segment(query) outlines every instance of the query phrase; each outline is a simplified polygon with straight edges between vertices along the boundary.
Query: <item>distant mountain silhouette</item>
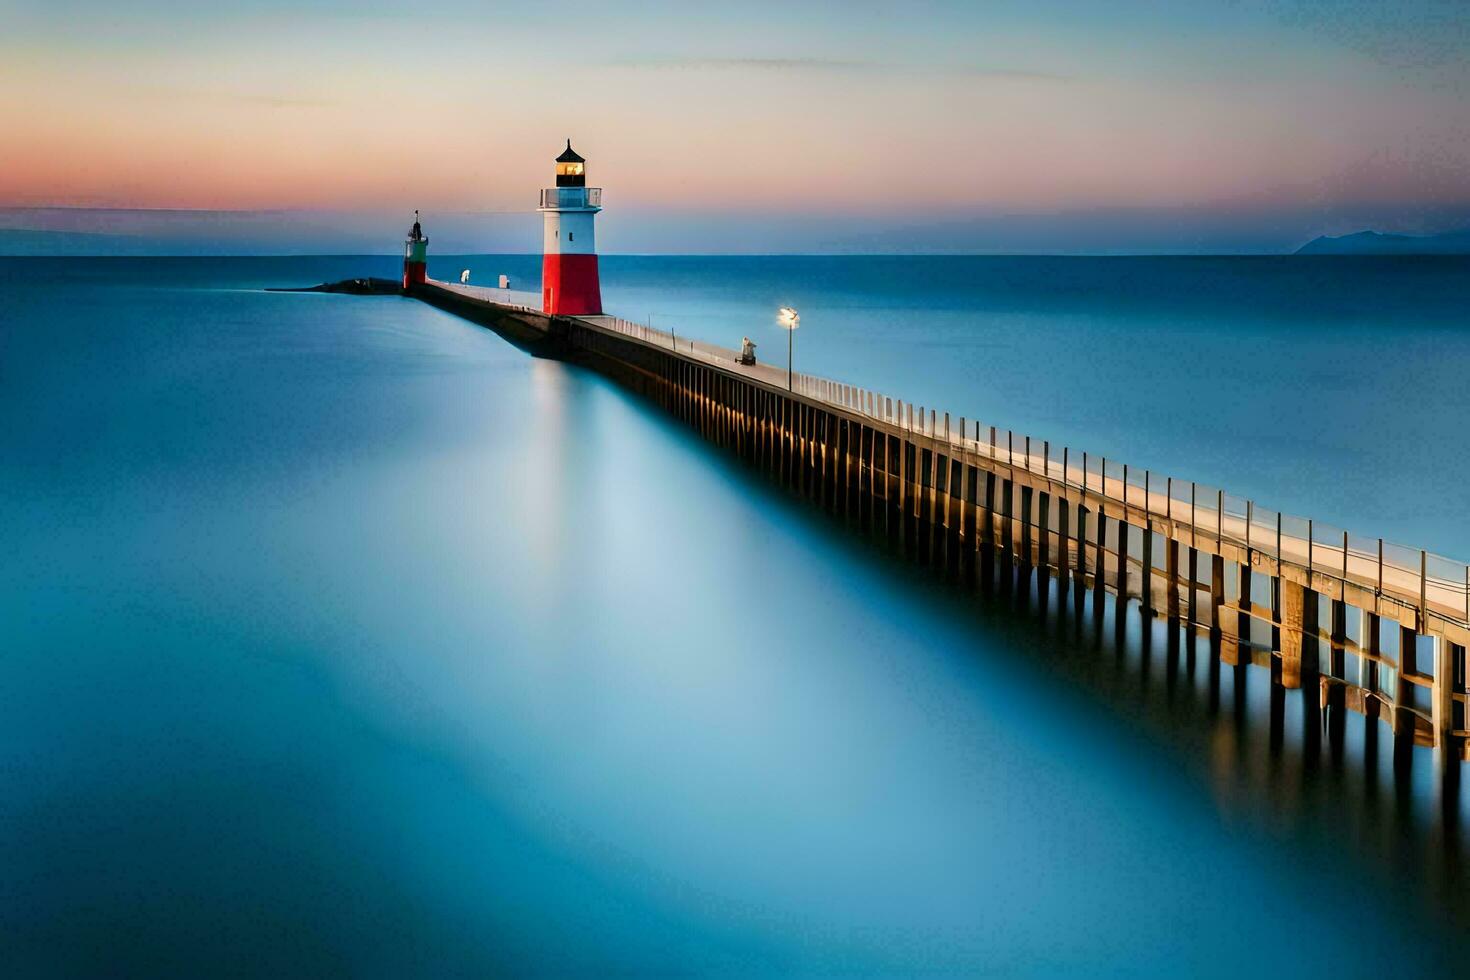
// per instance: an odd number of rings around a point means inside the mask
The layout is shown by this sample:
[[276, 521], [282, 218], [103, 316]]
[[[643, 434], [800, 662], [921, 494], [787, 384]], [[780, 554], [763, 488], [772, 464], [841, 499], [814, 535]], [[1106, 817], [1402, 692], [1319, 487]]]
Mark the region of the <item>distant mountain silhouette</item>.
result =
[[1321, 236], [1302, 246], [1294, 254], [1305, 255], [1425, 255], [1470, 254], [1470, 230], [1454, 232], [1431, 236], [1412, 236], [1382, 233], [1366, 230], [1361, 232], [1337, 237]]

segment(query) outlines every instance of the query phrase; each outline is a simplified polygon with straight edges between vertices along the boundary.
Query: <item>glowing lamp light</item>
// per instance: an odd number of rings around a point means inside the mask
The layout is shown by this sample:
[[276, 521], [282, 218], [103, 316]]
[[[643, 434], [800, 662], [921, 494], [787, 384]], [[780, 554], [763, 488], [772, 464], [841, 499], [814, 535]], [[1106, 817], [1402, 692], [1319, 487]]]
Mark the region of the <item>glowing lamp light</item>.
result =
[[788, 391], [793, 390], [793, 372], [794, 332], [799, 327], [800, 317], [798, 312], [795, 308], [787, 307], [780, 307], [777, 318], [779, 324], [788, 331]]

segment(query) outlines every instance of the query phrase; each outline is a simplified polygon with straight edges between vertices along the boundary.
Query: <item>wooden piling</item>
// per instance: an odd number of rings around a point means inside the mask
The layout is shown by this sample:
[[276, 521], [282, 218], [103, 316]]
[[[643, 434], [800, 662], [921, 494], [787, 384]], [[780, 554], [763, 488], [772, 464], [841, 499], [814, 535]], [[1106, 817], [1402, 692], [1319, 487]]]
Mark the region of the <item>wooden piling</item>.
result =
[[1452, 646], [1443, 636], [1430, 638], [1434, 648], [1434, 672], [1432, 692], [1432, 719], [1435, 747], [1443, 753], [1449, 751], [1454, 742], [1454, 696], [1455, 666]]
[[1221, 555], [1212, 555], [1211, 601], [1212, 605], [1212, 632], [1219, 636], [1219, 654], [1221, 662], [1234, 665], [1239, 659], [1240, 634], [1239, 629], [1240, 617], [1230, 610], [1227, 604], [1226, 583], [1226, 561]]
[[[1329, 637], [1330, 646], [1328, 671], [1330, 677], [1347, 683], [1345, 649], [1347, 639], [1347, 630], [1346, 626], [1347, 606], [1340, 598], [1332, 598], [1330, 605], [1330, 613], [1331, 619]], [[1333, 708], [1341, 708], [1345, 706], [1346, 683], [1333, 685]]]
[[1050, 541], [1051, 529], [1050, 510], [1051, 498], [1050, 494], [1044, 491], [1039, 491], [1037, 506], [1038, 510], [1037, 529], [1037, 567], [1045, 570], [1050, 564]]
[[1141, 530], [1141, 554], [1140, 599], [1141, 608], [1146, 617], [1156, 612], [1152, 592], [1153, 560], [1153, 539], [1152, 520], [1147, 518]]
[[1279, 580], [1282, 606], [1280, 634], [1281, 640], [1281, 682], [1286, 689], [1300, 689], [1302, 675], [1303, 623], [1306, 590], [1298, 583], [1287, 580]]
[[1165, 541], [1165, 577], [1167, 588], [1165, 614], [1170, 623], [1177, 623], [1180, 618], [1179, 550], [1179, 542], [1171, 536]]
[[[1394, 711], [1391, 725], [1396, 745], [1402, 752], [1402, 746], [1413, 746], [1417, 727], [1416, 714], [1412, 711], [1415, 686], [1409, 679], [1409, 675], [1417, 671], [1415, 643], [1405, 644], [1401, 631], [1397, 668], [1395, 672], [1394, 699]], [[1378, 655], [1381, 642], [1381, 623], [1377, 623], [1372, 634], [1373, 652]]]
[[1076, 565], [1075, 569], [1079, 585], [1085, 588], [1087, 571], [1087, 558], [1086, 553], [1088, 534], [1088, 509], [1084, 503], [1080, 502], [1077, 504], [1076, 557]]
[[1238, 565], [1238, 593], [1236, 624], [1236, 637], [1239, 645], [1243, 650], [1236, 650], [1240, 660], [1226, 662], [1231, 663], [1244, 662], [1248, 663], [1251, 659], [1251, 633], [1253, 600], [1252, 596], [1253, 586], [1252, 566], [1248, 561]]
[[1024, 485], [1021, 489], [1021, 510], [1019, 520], [1020, 541], [1019, 558], [1022, 565], [1029, 569], [1034, 564], [1033, 555], [1033, 525], [1031, 517], [1033, 510], [1033, 488]]
[[1126, 521], [1120, 520], [1116, 522], [1118, 534], [1117, 561], [1115, 591], [1120, 607], [1126, 603], [1129, 596], [1128, 579], [1130, 524]]
[[1071, 571], [1074, 565], [1070, 524], [1072, 507], [1070, 501], [1064, 496], [1057, 496], [1056, 501], [1056, 508], [1058, 527], [1057, 533], [1058, 549], [1055, 563], [1059, 573], [1058, 582], [1060, 588], [1064, 588], [1071, 577]]
[[1192, 628], [1200, 626], [1198, 611], [1198, 598], [1200, 589], [1199, 572], [1199, 552], [1197, 548], [1191, 546], [1188, 550], [1188, 584], [1187, 603], [1185, 611], [1188, 623]]

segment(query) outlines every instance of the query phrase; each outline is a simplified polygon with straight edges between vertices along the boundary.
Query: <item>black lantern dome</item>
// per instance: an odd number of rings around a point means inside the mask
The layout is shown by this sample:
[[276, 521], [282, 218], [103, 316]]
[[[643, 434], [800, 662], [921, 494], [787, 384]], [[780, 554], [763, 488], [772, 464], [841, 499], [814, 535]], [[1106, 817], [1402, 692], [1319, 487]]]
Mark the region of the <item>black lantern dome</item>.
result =
[[565, 149], [556, 159], [556, 187], [584, 187], [586, 183], [584, 158], [573, 150], [569, 138]]

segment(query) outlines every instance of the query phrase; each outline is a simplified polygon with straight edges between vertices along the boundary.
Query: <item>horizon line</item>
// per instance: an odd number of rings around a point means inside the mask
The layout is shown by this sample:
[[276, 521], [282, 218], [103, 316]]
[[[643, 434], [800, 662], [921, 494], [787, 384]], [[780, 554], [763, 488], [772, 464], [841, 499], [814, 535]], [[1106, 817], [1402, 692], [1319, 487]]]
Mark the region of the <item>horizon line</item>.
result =
[[[699, 258], [703, 259], [782, 258], [1088, 258], [1172, 258], [1183, 259], [1216, 258], [1265, 259], [1280, 258], [1323, 259], [1468, 259], [1470, 253], [1435, 252], [1427, 253], [1303, 253], [1294, 250], [1277, 252], [1091, 251], [1061, 252], [1036, 251], [996, 252], [957, 251], [938, 252], [599, 252], [600, 258]], [[117, 254], [41, 253], [9, 254], [0, 252], [0, 260], [27, 259], [109, 259], [113, 260], [299, 258], [401, 258], [401, 253], [395, 252], [254, 252]], [[452, 251], [439, 253], [439, 257], [483, 256], [541, 258], [543, 252], [475, 252]]]

